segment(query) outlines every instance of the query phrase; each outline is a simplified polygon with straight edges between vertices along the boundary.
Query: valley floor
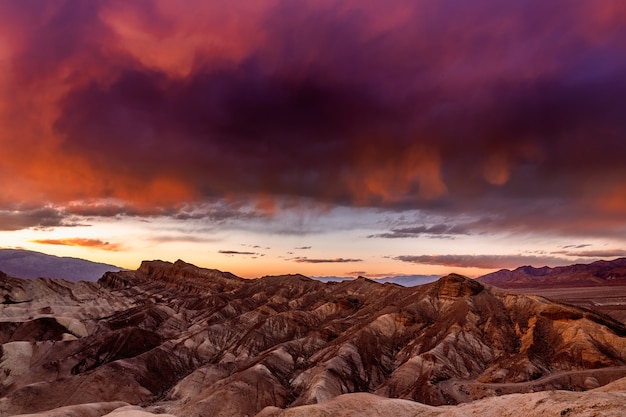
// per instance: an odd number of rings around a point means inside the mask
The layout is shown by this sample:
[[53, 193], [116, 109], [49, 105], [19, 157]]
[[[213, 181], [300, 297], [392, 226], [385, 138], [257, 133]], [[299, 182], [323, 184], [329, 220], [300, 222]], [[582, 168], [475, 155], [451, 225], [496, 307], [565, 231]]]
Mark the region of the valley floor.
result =
[[626, 324], [626, 286], [596, 286], [594, 287], [554, 288], [533, 288], [507, 289], [507, 291], [520, 294], [530, 294], [542, 296], [556, 301], [575, 305], [595, 310], [610, 315], [614, 318]]

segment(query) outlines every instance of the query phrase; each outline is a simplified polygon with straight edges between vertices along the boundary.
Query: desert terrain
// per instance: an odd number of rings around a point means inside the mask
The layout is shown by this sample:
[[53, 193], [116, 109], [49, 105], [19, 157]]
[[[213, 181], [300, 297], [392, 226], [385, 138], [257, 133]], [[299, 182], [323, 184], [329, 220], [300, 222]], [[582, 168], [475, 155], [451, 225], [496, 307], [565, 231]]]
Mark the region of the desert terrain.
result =
[[[153, 414], [182, 416], [411, 415], [483, 415], [484, 409], [503, 410], [521, 402], [528, 415], [542, 415], [548, 408], [578, 416], [596, 409], [613, 410], [624, 398], [623, 385], [610, 385], [626, 376], [626, 325], [608, 315], [534, 295], [515, 293], [454, 274], [415, 288], [363, 279], [326, 284], [300, 275], [270, 276], [250, 281], [218, 270], [200, 268], [184, 262], [148, 261], [136, 271], [107, 272], [98, 282], [72, 282], [49, 279], [23, 280], [4, 275], [0, 279], [0, 344], [0, 415], [143, 416]], [[604, 386], [603, 394], [590, 394]]]
[[547, 267], [537, 268], [525, 266], [510, 270], [505, 269], [477, 278], [479, 282], [490, 284], [517, 294], [533, 294], [563, 303], [570, 304], [590, 309], [610, 315], [620, 321], [626, 322], [626, 258], [620, 258], [610, 261], [599, 261], [588, 264], [578, 264], [552, 268]]
[[610, 315], [621, 322], [626, 323], [626, 286], [619, 285], [607, 287], [602, 286], [539, 288], [521, 288], [509, 289], [509, 291], [520, 294], [532, 294], [542, 296], [559, 302], [571, 304], [595, 310]]

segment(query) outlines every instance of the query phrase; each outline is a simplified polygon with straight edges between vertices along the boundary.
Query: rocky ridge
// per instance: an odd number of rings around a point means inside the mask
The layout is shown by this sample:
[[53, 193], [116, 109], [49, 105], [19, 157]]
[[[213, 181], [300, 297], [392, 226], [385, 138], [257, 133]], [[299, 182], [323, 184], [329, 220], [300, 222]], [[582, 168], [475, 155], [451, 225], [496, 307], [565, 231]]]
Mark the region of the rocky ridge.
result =
[[33, 413], [69, 412], [67, 407], [86, 407], [99, 417], [124, 406], [144, 407], [133, 411], [181, 416], [288, 415], [303, 406], [333, 404], [351, 393], [369, 393], [383, 397], [416, 401], [431, 406], [462, 403], [496, 395], [554, 389], [588, 390], [626, 375], [626, 327], [609, 317], [586, 309], [555, 303], [536, 296], [517, 295], [453, 274], [430, 284], [408, 288], [361, 279], [326, 284], [300, 275], [275, 276], [249, 280], [215, 270], [204, 269], [179, 261], [172, 263], [153, 261], [143, 263], [137, 271], [107, 272], [97, 284], [38, 279], [29, 281], [0, 276], [0, 343], [0, 416]]
[[12, 276], [29, 279], [44, 277], [50, 278], [65, 279], [71, 281], [97, 281], [106, 271], [118, 271], [123, 269], [113, 265], [88, 261], [83, 259], [67, 257], [59, 257], [38, 252], [21, 249], [0, 249], [0, 270]]
[[553, 268], [547, 267], [536, 268], [531, 266], [523, 266], [512, 270], [504, 269], [476, 278], [479, 282], [509, 289], [522, 288], [565, 287], [622, 286], [626, 286], [626, 257], [608, 261], [602, 260], [588, 264], [578, 264]]

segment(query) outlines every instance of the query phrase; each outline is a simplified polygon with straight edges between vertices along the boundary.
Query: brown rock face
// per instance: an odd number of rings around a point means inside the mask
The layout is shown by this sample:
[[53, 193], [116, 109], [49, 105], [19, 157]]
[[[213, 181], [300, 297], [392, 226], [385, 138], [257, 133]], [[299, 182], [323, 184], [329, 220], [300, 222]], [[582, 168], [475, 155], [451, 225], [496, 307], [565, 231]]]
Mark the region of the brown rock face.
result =
[[437, 281], [434, 286], [438, 290], [437, 297], [462, 297], [475, 295], [481, 292], [484, 288], [480, 283], [457, 274], [451, 274], [444, 277]]
[[324, 283], [294, 275], [245, 280], [228, 273], [196, 267], [181, 261], [174, 263], [144, 262], [138, 270], [105, 274], [98, 283], [74, 283], [43, 279], [26, 281], [0, 276], [0, 344], [0, 416], [39, 412], [79, 404], [98, 404], [89, 409], [110, 409], [101, 404], [116, 402], [143, 406], [148, 410], [180, 416], [224, 416], [265, 414], [290, 407], [323, 402], [347, 393], [367, 392], [386, 397], [415, 400], [432, 405], [463, 402], [492, 395], [562, 388], [583, 390], [607, 383], [626, 374], [626, 329], [621, 323], [589, 310], [554, 303], [542, 298], [511, 294], [458, 275], [449, 275], [434, 283], [408, 288], [361, 279], [336, 283]]

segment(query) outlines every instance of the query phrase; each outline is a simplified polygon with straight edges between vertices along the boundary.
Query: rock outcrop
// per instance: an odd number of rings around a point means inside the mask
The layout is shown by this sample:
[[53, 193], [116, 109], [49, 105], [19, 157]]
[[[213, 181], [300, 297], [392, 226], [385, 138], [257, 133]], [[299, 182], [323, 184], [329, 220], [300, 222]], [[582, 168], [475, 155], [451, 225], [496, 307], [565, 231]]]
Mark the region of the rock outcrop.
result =
[[0, 416], [58, 411], [61, 407], [82, 407], [94, 415], [110, 413], [112, 403], [136, 413], [170, 414], [178, 416], [291, 415], [304, 406], [342, 400], [349, 393], [372, 393], [389, 407], [403, 409], [417, 401], [430, 406], [461, 403], [496, 395], [556, 389], [587, 390], [626, 376], [626, 327], [609, 317], [589, 310], [556, 303], [535, 296], [515, 295], [454, 274], [427, 285], [409, 288], [363, 279], [327, 284], [298, 275], [278, 276], [247, 280], [220, 271], [199, 268], [182, 262], [144, 262], [137, 271], [107, 272], [98, 283], [74, 283], [46, 279], [22, 280], [0, 276], [0, 344]]

